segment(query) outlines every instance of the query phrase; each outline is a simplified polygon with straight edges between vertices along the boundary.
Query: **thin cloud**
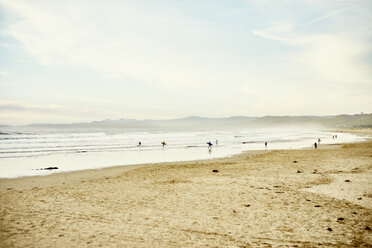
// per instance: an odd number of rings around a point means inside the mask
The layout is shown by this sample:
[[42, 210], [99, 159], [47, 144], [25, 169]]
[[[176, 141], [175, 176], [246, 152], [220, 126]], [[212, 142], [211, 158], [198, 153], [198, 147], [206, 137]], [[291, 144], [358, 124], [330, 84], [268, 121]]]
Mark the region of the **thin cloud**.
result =
[[320, 21], [324, 20], [341, 13], [347, 10], [349, 10], [353, 8], [355, 8], [355, 6], [350, 6], [352, 7], [348, 7], [333, 11], [327, 14], [320, 17], [314, 19], [302, 24], [296, 25], [296, 27], [302, 27], [307, 26]]
[[0, 101], [0, 110], [20, 111], [58, 111], [64, 109], [64, 106], [55, 104], [48, 104], [44, 105], [30, 104], [21, 102], [7, 101]]
[[285, 43], [290, 44], [294, 44], [295, 42], [295, 40], [288, 38], [281, 37], [281, 36], [270, 33], [264, 30], [253, 29], [252, 31], [251, 29], [252, 34], [263, 38], [268, 39]]

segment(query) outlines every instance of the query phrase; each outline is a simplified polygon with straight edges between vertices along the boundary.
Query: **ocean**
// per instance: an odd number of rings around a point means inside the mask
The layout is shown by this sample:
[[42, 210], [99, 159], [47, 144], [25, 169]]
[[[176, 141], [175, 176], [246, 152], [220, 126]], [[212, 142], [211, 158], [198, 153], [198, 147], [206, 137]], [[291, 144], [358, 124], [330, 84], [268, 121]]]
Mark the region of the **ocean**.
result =
[[[327, 132], [315, 129], [305, 129], [281, 128], [226, 131], [179, 131], [175, 132], [159, 131], [148, 131], [144, 132], [105, 128], [99, 129], [85, 129], [71, 128], [59, 129], [23, 127], [13, 127], [11, 128], [1, 128], [0, 133], [0, 178], [13, 178], [26, 176], [47, 175], [52, 173], [101, 168], [120, 165], [142, 164], [160, 162], [183, 161], [214, 158], [230, 156], [249, 150], [298, 149], [312, 146], [316, 140], [321, 139], [320, 145], [363, 141], [367, 137], [354, 134]], [[55, 170], [43, 170], [49, 167], [59, 167]], [[209, 140], [213, 145], [211, 149], [206, 145]], [[162, 146], [161, 141], [165, 141], [168, 145]], [[265, 142], [269, 143], [266, 149]], [[337, 134], [337, 139], [332, 137]]]

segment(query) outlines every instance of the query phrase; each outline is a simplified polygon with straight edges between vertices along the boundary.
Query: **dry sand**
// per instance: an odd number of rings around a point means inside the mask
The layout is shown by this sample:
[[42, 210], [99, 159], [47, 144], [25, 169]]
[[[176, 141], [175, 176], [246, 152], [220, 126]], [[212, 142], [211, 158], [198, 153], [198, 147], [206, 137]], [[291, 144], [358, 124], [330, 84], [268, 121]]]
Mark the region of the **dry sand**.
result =
[[108, 169], [56, 174], [51, 176], [0, 180], [0, 218], [0, 247], [208, 247], [372, 247], [372, 190], [371, 186], [372, 160], [372, 142], [321, 147], [317, 150], [311, 149], [261, 152], [256, 154], [246, 153], [229, 158], [200, 161], [169, 163], [137, 167], [117, 167]]

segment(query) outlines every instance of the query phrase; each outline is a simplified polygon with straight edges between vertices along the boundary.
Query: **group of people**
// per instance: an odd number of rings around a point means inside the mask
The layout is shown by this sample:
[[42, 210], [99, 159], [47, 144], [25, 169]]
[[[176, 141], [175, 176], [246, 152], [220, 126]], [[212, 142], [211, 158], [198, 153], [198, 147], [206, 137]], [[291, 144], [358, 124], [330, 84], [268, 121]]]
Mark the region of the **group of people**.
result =
[[[314, 147], [316, 150], [319, 144], [320, 146], [321, 141], [321, 140], [322, 139], [318, 138], [317, 142], [314, 143]], [[337, 139], [337, 135], [333, 135], [332, 137], [333, 139]]]
[[314, 143], [314, 148], [317, 149], [318, 145], [319, 143], [320, 145], [321, 140], [322, 139], [318, 138], [317, 142]]
[[[167, 145], [165, 141], [164, 141], [160, 143], [164, 146]], [[142, 144], [142, 142], [140, 140], [137, 146], [141, 146]]]
[[[212, 144], [209, 140], [207, 143], [208, 144], [208, 148], [211, 149], [213, 145], [213, 142]], [[164, 141], [161, 142], [161, 143], [163, 147], [168, 144]], [[142, 143], [140, 140], [137, 146], [139, 147], [143, 144]], [[217, 141], [216, 139], [215, 144], [218, 145], [218, 140]]]
[[[318, 138], [317, 142], [314, 143], [314, 147], [316, 150], [319, 144], [320, 144], [321, 140], [322, 139]], [[213, 143], [210, 141], [209, 141], [205, 144], [207, 144], [209, 149], [212, 149]], [[168, 144], [164, 141], [161, 142], [161, 143], [163, 147]], [[266, 140], [264, 144], [265, 146], [265, 150], [268, 146], [268, 142]], [[332, 137], [333, 139], [337, 139], [337, 135], [333, 135]], [[138, 146], [141, 146], [142, 145], [141, 141], [139, 141]], [[217, 141], [216, 139], [215, 144], [218, 145], [218, 140]]]

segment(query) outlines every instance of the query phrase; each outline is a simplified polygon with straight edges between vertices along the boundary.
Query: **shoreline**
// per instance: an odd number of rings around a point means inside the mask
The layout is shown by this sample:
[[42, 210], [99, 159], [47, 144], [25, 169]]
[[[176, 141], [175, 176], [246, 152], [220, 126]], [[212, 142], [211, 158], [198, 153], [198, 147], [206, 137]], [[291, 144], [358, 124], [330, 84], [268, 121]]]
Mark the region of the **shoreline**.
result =
[[[9, 188], [20, 190], [25, 189], [29, 189], [33, 187], [42, 187], [57, 186], [63, 184], [73, 183], [109, 177], [132, 170], [150, 166], [159, 166], [171, 164], [178, 164], [181, 166], [184, 164], [196, 162], [197, 163], [211, 162], [215, 160], [227, 159], [239, 156], [261, 154], [267, 152], [274, 151], [276, 150], [249, 150], [236, 154], [220, 158], [201, 159], [182, 161], [167, 162], [151, 163], [127, 165], [118, 165], [94, 169], [86, 169], [73, 171], [61, 172], [57, 172], [47, 175], [25, 176], [13, 178], [0, 178], [0, 192], [6, 190]], [[310, 148], [302, 148], [306, 150]]]
[[63, 247], [70, 246], [175, 247], [336, 247], [372, 247], [372, 189], [369, 182], [372, 178], [372, 140], [366, 142], [321, 146], [317, 150], [310, 148], [294, 150], [274, 150], [243, 153], [229, 157], [214, 159], [129, 166], [121, 166], [99, 169], [60, 173], [44, 176], [0, 180], [0, 246], [9, 247]]
[[[276, 151], [314, 150], [313, 146], [296, 149], [260, 150], [248, 150], [232, 155], [219, 158], [200, 159], [181, 161], [151, 163], [137, 164], [121, 165], [117, 165], [95, 169], [88, 169], [60, 172], [55, 172], [48, 175], [24, 176], [13, 178], [0, 178], [0, 192], [5, 190], [14, 189], [20, 190], [27, 189], [34, 187], [43, 187], [56, 186], [68, 183], [84, 182], [87, 180], [91, 180], [115, 176], [115, 175], [139, 168], [150, 166], [155, 166], [171, 164], [178, 164], [181, 166], [184, 164], [196, 162], [198, 163], [217, 161], [222, 159], [224, 160], [236, 157], [245, 156], [249, 156]], [[344, 144], [323, 144], [316, 149], [337, 149]], [[355, 142], [359, 144], [364, 142]]]
[[[208, 154], [206, 149], [199, 148], [191, 150], [172, 147], [172, 149], [147, 150], [143, 151], [139, 149], [131, 151], [86, 153], [82, 154], [77, 153], [57, 154], [51, 154], [47, 156], [36, 156], [34, 159], [25, 157], [5, 158], [0, 161], [2, 165], [0, 173], [1, 175], [0, 179], [6, 179], [36, 176], [46, 176], [57, 173], [61, 173], [85, 170], [99, 169], [120, 166], [127, 166], [168, 162], [189, 161], [229, 157], [247, 151], [254, 151], [267, 150], [263, 147], [264, 141], [263, 143], [252, 145], [243, 145], [247, 142], [239, 142], [234, 146], [230, 145], [218, 147]], [[269, 150], [303, 149], [312, 148], [313, 144], [305, 134], [302, 134], [305, 139], [294, 140], [290, 139], [287, 145], [288, 140], [284, 139], [281, 143], [274, 139], [269, 145]], [[332, 139], [332, 133], [328, 130], [317, 130], [321, 133], [314, 135], [323, 139], [322, 146], [324, 146], [323, 142], [327, 144], [343, 143], [359, 141], [364, 138], [360, 135], [356, 134], [350, 135], [340, 135], [340, 140]], [[47, 171], [42, 168], [58, 168], [58, 169]], [[364, 134], [369, 135], [364, 130]]]
[[[89, 177], [95, 178], [99, 178], [101, 176], [97, 174], [100, 173], [105, 173], [102, 176], [111, 175], [129, 170], [147, 166], [163, 164], [178, 163], [183, 163], [199, 161], [207, 161], [231, 158], [237, 156], [241, 156], [245, 154], [259, 154], [272, 151], [300, 150], [313, 149], [313, 146], [309, 145], [311, 146], [293, 149], [273, 149], [251, 150], [247, 150], [234, 154], [222, 157], [217, 157], [201, 159], [184, 160], [174, 161], [160, 162], [138, 163], [139, 164], [116, 165], [99, 168], [83, 169], [79, 170], [65, 171], [60, 171], [62, 172], [55, 171], [50, 174], [13, 177], [8, 178], [6, 177], [0, 177], [0, 191], [5, 189], [4, 188], [5, 183], [11, 183], [13, 186], [17, 184], [11, 182], [20, 179], [24, 179], [28, 181], [33, 182], [38, 179], [45, 180], [42, 178], [49, 177], [60, 177], [56, 175], [60, 175], [67, 179], [69, 175], [76, 180], [87, 178], [84, 174], [89, 174]], [[342, 145], [348, 143], [338, 143], [334, 144], [323, 144], [316, 149], [322, 149], [335, 148]], [[365, 142], [372, 139], [372, 138], [367, 138], [367, 140], [360, 142]], [[359, 141], [353, 143], [359, 143]]]
[[[181, 166], [186, 163], [201, 162], [213, 162], [213, 159], [217, 161], [222, 159], [226, 160], [231, 158], [243, 156], [248, 156], [277, 151], [306, 150], [310, 150], [315, 149], [311, 146], [297, 149], [282, 149], [272, 150], [268, 149], [264, 150], [248, 150], [228, 156], [217, 158], [201, 159], [178, 161], [137, 164], [121, 165], [117, 165], [95, 169], [96, 168], [52, 173], [48, 175], [24, 176], [12, 178], [0, 178], [0, 192], [10, 188], [20, 190], [35, 187], [42, 187], [55, 186], [63, 184], [96, 179], [113, 176], [130, 170], [150, 166], [155, 166], [171, 164], [178, 164]], [[336, 149], [338, 148], [343, 144], [323, 144], [316, 149]]]

